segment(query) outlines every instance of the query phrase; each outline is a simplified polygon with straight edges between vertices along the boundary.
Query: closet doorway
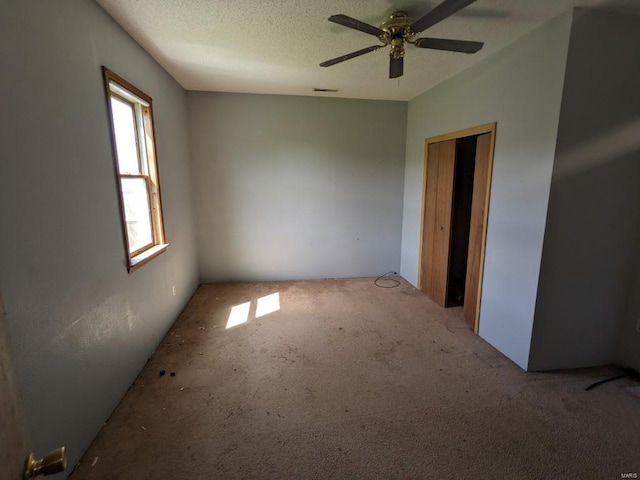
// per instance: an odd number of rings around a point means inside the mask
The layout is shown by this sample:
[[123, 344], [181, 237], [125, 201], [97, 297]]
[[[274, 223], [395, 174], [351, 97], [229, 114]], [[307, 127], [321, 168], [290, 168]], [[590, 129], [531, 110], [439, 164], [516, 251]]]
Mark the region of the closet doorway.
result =
[[463, 306], [465, 322], [477, 333], [479, 316], [486, 233], [496, 125], [493, 123], [431, 138], [425, 140], [425, 154], [421, 240], [419, 271], [419, 288], [442, 307]]

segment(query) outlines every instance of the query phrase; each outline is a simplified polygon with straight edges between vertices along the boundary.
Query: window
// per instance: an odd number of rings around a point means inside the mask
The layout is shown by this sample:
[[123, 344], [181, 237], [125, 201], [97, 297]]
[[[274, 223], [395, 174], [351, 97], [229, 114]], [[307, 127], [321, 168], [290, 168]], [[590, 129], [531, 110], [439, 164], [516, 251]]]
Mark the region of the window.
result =
[[119, 193], [120, 206], [128, 270], [132, 272], [165, 251], [167, 247], [164, 230], [153, 125], [152, 99], [147, 95], [108, 69], [103, 67], [110, 119], [111, 133], [115, 168]]

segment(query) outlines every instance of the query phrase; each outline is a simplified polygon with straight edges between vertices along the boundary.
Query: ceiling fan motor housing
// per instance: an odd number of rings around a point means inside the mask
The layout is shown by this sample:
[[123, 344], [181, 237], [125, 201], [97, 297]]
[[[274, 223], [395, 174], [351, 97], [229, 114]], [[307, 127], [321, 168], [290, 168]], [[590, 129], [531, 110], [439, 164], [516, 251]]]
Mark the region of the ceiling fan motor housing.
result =
[[390, 50], [389, 55], [394, 58], [398, 59], [403, 57], [405, 53], [404, 45], [404, 41], [412, 35], [409, 28], [413, 21], [413, 19], [409, 18], [406, 12], [399, 11], [390, 15], [389, 19], [380, 25], [380, 29], [385, 32], [385, 36], [379, 39], [384, 43], [390, 45]]

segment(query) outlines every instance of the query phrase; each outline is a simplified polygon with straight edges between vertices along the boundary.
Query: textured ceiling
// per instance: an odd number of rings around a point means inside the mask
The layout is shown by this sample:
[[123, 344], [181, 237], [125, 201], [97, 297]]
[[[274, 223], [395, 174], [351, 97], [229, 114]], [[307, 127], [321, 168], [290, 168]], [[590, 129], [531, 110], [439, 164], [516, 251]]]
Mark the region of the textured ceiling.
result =
[[[349, 2], [334, 0], [176, 0], [159, 2], [155, 0], [95, 0], [187, 90], [304, 95], [397, 100], [409, 100], [509, 44], [548, 20], [575, 6], [602, 9], [640, 15], [640, 0], [480, 0], [424, 32], [420, 36], [452, 38], [485, 42], [484, 50], [472, 55], [406, 47], [404, 77], [392, 80], [388, 78], [388, 52], [385, 48], [328, 68], [319, 67], [320, 62], [379, 43], [375, 37], [326, 21], [330, 15], [341, 13], [377, 26], [392, 12], [402, 9], [418, 17], [438, 4], [440, 0], [354, 0]], [[336, 93], [313, 93], [313, 87], [340, 90]]]

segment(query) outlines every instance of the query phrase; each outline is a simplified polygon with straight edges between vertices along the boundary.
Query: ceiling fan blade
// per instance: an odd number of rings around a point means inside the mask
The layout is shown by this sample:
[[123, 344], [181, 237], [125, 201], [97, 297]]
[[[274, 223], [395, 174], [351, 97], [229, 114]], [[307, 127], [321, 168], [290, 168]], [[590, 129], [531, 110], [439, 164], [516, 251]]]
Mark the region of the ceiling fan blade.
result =
[[328, 67], [342, 62], [365, 54], [380, 49], [386, 45], [376, 45], [364, 49], [341, 56], [321, 63], [320, 64], [321, 67]]
[[342, 14], [333, 15], [328, 18], [328, 20], [337, 24], [361, 31], [368, 34], [376, 36], [381, 36], [386, 35], [384, 31], [378, 28]]
[[424, 48], [449, 51], [466, 53], [470, 54], [475, 53], [483, 47], [484, 43], [482, 42], [433, 38], [428, 38], [419, 38], [415, 40], [414, 45], [420, 48]]
[[394, 56], [390, 56], [389, 77], [390, 79], [397, 78], [403, 75], [403, 63], [404, 57], [395, 58]]
[[416, 21], [410, 26], [410, 30], [414, 33], [419, 33], [450, 16], [474, 2], [476, 0], [446, 0]]

